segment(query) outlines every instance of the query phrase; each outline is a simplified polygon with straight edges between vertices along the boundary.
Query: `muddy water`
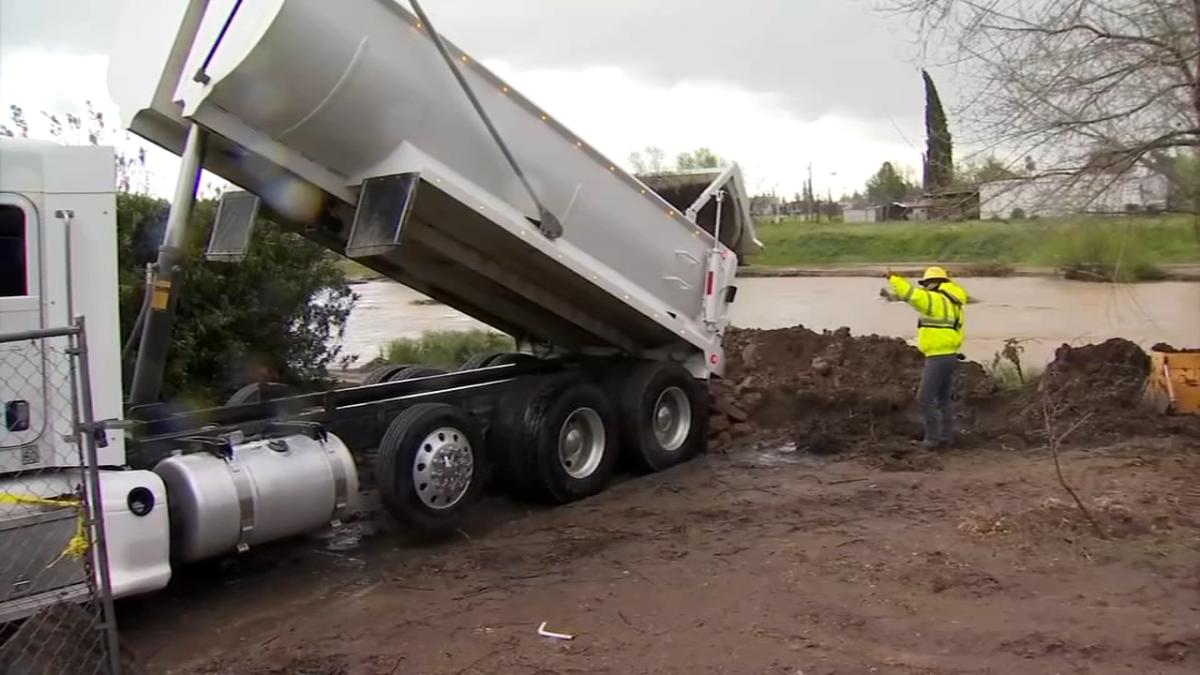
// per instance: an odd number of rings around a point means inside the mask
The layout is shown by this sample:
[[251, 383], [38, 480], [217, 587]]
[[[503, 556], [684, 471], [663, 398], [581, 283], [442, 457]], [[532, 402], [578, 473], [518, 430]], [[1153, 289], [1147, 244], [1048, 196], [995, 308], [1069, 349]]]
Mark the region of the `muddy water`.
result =
[[[1121, 336], [1148, 347], [1160, 340], [1178, 346], [1200, 347], [1200, 282], [1170, 282], [1123, 285], [1094, 284], [1045, 278], [966, 278], [962, 283], [979, 303], [968, 306], [967, 321], [968, 341], [964, 350], [971, 359], [988, 361], [1008, 337], [1023, 339], [1027, 362], [1049, 362], [1060, 343], [1083, 344]], [[847, 325], [854, 334], [878, 334], [911, 338], [915, 331], [915, 314], [901, 303], [887, 303], [877, 296], [884, 280], [869, 278], [752, 278], [739, 281], [741, 290], [731, 316], [735, 325], [747, 328], [776, 328], [802, 324], [818, 331]], [[393, 337], [415, 337], [428, 330], [458, 330], [487, 327], [443, 305], [415, 305], [423, 296], [405, 287], [387, 282], [372, 282], [355, 287], [361, 298], [346, 330], [345, 350], [366, 360], [378, 355], [380, 346]]]
[[380, 355], [381, 347], [391, 339], [419, 337], [424, 332], [438, 330], [456, 330], [487, 329], [487, 326], [444, 305], [414, 304], [427, 302], [425, 296], [400, 284], [382, 281], [373, 281], [353, 287], [359, 299], [349, 320], [343, 342], [345, 353], [358, 356], [360, 361], [368, 361]]
[[[1013, 278], [973, 278], [961, 280], [970, 295], [980, 301], [967, 307], [967, 342], [963, 351], [974, 360], [990, 359], [1009, 337], [1024, 339], [1025, 357], [1031, 362], [1048, 362], [1059, 345], [1093, 343], [1112, 337], [1125, 337], [1147, 348], [1160, 341], [1180, 346], [1200, 346], [1200, 282], [1170, 282], [1124, 285], [1097, 284], [1036, 277]], [[877, 296], [884, 280], [867, 278], [765, 278], [741, 280], [742, 291], [731, 315], [738, 327], [777, 328], [800, 323], [817, 330], [848, 326], [855, 335], [873, 333], [911, 338], [915, 333], [915, 313], [902, 303], [888, 303]]]

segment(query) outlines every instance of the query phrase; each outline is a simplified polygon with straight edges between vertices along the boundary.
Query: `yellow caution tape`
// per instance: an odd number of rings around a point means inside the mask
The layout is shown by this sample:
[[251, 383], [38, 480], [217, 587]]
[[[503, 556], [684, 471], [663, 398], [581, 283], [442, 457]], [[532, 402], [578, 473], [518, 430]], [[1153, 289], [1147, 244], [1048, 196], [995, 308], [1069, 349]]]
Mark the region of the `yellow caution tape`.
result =
[[52, 506], [57, 507], [68, 506], [76, 508], [78, 512], [76, 531], [60, 555], [46, 567], [48, 568], [60, 561], [63, 557], [81, 558], [89, 551], [89, 542], [87, 537], [81, 500], [72, 498], [66, 499], [54, 499], [0, 492], [0, 504]]

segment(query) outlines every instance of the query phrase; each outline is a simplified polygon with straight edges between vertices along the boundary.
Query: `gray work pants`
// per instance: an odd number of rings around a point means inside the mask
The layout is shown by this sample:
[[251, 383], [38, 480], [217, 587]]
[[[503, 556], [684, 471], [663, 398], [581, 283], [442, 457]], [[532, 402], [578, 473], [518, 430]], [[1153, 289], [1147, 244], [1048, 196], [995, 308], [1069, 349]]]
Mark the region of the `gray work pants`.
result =
[[927, 444], [949, 445], [953, 442], [954, 424], [952, 404], [952, 395], [954, 378], [958, 365], [957, 354], [940, 356], [926, 357], [918, 397], [924, 422], [924, 439]]

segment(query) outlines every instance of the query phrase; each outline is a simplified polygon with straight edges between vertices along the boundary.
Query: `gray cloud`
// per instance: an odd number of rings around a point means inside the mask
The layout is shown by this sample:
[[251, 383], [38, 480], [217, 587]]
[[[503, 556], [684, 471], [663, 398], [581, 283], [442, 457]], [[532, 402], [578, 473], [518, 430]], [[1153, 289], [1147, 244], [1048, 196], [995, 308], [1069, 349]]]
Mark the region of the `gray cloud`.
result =
[[569, 2], [518, 0], [483, 2], [476, 0], [427, 0], [422, 4], [439, 30], [477, 57], [505, 59], [518, 68], [619, 65], [641, 79], [666, 84], [707, 79], [733, 84], [750, 90], [780, 94], [791, 113], [807, 121], [828, 113], [873, 120], [914, 114], [922, 105], [921, 82], [916, 67], [906, 58], [914, 52], [908, 32], [873, 12], [866, 0], [746, 0], [724, 3], [696, 2], [692, 0], [580, 0]]
[[[754, 91], [778, 94], [787, 110], [803, 121], [830, 114], [869, 120], [909, 116], [920, 112], [921, 80], [908, 57], [914, 53], [907, 30], [871, 11], [871, 0], [745, 0], [718, 3], [689, 0], [425, 0], [423, 4], [440, 30], [478, 58], [500, 58], [520, 69], [617, 65], [641, 80], [666, 86], [688, 81], [718, 81]], [[0, 53], [32, 48], [72, 53], [107, 53], [124, 0], [3, 0], [0, 4]]]
[[86, 54], [105, 54], [109, 51], [124, 2], [120, 0], [3, 0], [0, 4], [0, 51], [8, 52], [26, 49], [51, 50], [59, 52]]

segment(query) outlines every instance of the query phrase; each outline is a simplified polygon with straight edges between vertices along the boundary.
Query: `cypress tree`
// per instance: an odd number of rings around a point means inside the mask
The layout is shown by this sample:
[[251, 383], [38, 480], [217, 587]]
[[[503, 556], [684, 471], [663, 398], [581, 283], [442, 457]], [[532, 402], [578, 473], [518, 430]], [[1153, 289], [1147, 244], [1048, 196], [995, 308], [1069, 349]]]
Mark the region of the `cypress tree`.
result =
[[927, 71], [921, 70], [925, 88], [925, 109], [926, 151], [924, 157], [923, 183], [926, 193], [948, 188], [953, 180], [953, 161], [952, 140], [943, 108], [935, 84]]

